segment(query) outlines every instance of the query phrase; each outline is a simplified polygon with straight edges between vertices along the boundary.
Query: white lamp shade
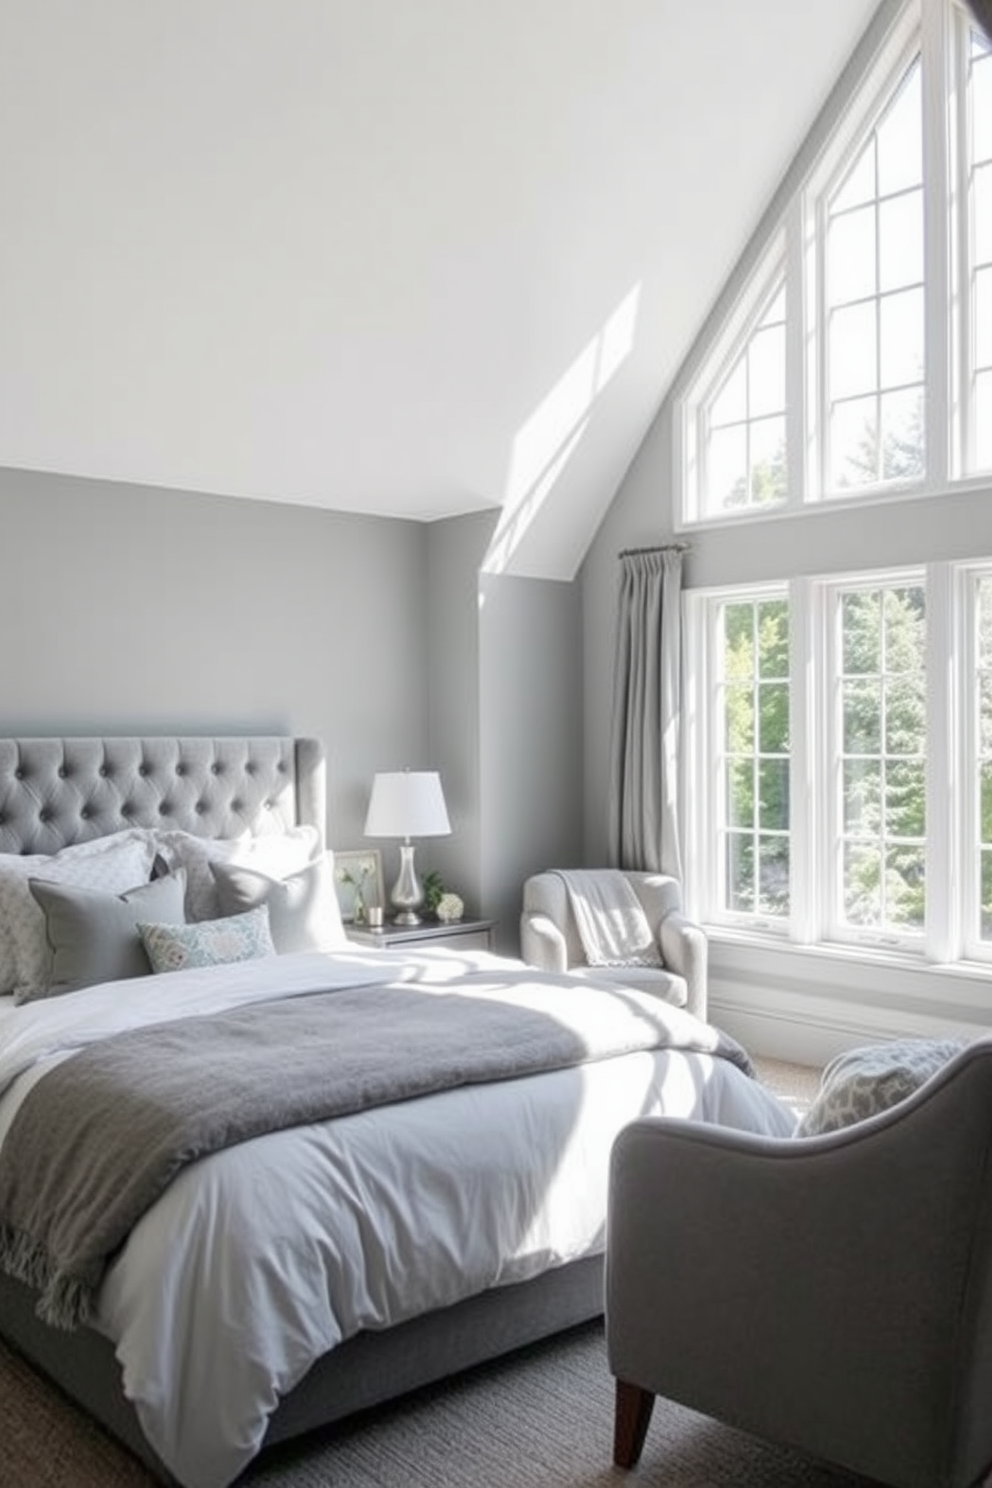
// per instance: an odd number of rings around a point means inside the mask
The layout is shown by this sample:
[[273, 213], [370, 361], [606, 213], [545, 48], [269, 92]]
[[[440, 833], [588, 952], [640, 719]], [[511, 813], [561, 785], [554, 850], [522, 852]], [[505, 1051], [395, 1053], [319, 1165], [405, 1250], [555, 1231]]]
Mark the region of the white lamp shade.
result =
[[438, 772], [401, 771], [375, 774], [365, 824], [365, 835], [372, 837], [419, 837], [448, 835], [451, 829]]

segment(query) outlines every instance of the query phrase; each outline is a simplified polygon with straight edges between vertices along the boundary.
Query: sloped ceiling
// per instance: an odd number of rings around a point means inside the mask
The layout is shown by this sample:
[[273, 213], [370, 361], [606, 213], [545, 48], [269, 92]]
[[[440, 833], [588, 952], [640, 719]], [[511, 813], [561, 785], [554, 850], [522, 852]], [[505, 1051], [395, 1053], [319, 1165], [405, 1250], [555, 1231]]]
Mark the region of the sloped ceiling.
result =
[[709, 0], [226, 0], [3, 0], [0, 10], [0, 464], [424, 520], [502, 506], [501, 561], [511, 573], [572, 577], [685, 352], [872, 12], [871, 0]]

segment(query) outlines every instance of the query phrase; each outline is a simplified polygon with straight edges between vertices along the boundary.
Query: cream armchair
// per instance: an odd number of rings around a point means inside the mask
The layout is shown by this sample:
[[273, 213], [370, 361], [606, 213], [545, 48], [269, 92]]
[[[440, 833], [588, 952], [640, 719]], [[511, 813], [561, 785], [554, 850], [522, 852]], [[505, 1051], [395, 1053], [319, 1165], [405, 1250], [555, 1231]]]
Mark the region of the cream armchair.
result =
[[680, 884], [674, 877], [658, 873], [628, 871], [626, 875], [655, 934], [663, 966], [589, 967], [564, 880], [553, 870], [534, 875], [525, 882], [520, 926], [521, 954], [525, 962], [543, 970], [610, 979], [651, 992], [705, 1020], [707, 1015], [707, 943], [704, 931], [684, 917]]

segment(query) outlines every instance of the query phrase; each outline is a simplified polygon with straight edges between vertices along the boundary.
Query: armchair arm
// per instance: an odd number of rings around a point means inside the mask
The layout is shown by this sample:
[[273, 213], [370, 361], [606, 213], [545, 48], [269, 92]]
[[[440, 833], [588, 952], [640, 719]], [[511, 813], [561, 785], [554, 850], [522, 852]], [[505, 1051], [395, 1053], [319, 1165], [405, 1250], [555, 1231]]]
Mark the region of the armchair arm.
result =
[[661, 919], [657, 932], [662, 958], [667, 967], [685, 980], [687, 991], [686, 1009], [704, 1022], [707, 1018], [707, 1001], [708, 945], [706, 934], [702, 927], [689, 920], [678, 910], [672, 910]]
[[620, 1133], [612, 1154], [607, 1247], [606, 1312], [610, 1369], [619, 1380], [882, 1480], [909, 1485], [975, 1481], [992, 1455], [992, 1428], [973, 1424], [992, 1386], [992, 1351], [986, 1342], [989, 1325], [989, 1099], [949, 1101], [920, 1093], [902, 1106], [845, 1131], [814, 1139], [774, 1139], [668, 1118], [641, 1119]]
[[521, 946], [521, 957], [526, 963], [546, 972], [563, 973], [567, 970], [567, 954], [564, 934], [546, 914], [526, 910], [522, 913], [520, 924]]

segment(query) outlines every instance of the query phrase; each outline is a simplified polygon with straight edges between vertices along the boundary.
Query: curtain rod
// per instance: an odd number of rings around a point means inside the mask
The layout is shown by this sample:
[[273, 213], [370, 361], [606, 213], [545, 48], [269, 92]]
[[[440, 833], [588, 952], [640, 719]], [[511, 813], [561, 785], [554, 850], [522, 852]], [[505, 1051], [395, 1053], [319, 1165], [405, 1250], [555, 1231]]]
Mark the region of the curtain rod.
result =
[[662, 545], [622, 549], [617, 556], [622, 559], [626, 557], [673, 551], [684, 552], [689, 550], [691, 545], [685, 541], [671, 543]]

